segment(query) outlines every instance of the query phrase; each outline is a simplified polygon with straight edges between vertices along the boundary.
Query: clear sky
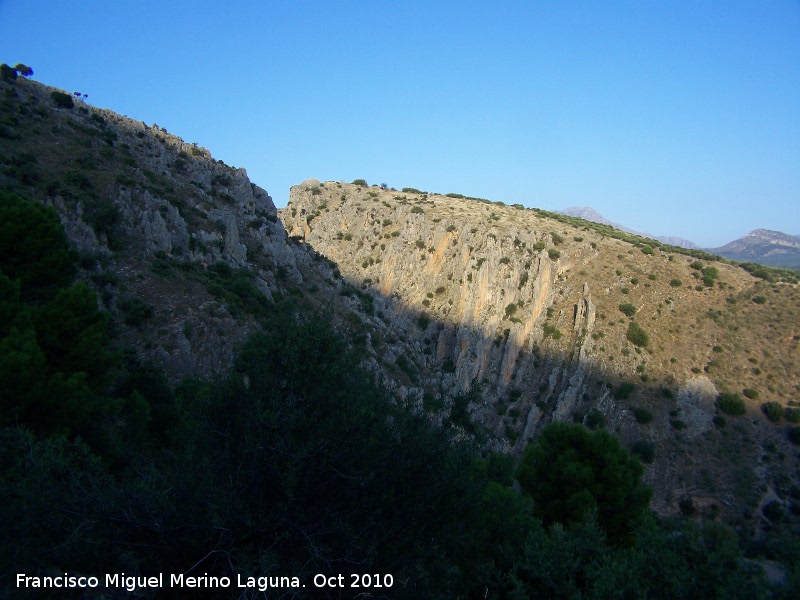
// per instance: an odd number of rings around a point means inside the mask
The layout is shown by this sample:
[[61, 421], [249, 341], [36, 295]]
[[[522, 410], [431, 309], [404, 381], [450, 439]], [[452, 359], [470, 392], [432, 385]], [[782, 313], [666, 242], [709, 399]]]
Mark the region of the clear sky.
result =
[[246, 168], [252, 180], [270, 193], [278, 207], [286, 204], [290, 186], [309, 178], [383, 183], [444, 193], [453, 192], [552, 210], [589, 205], [611, 220], [650, 234], [682, 236], [705, 247], [719, 246], [759, 227], [800, 235], [800, 0], [713, 0], [418, 2], [283, 0], [209, 2], [204, 0], [0, 0], [0, 62], [29, 64], [37, 81], [88, 94], [88, 102], [158, 126], [206, 147], [228, 164]]

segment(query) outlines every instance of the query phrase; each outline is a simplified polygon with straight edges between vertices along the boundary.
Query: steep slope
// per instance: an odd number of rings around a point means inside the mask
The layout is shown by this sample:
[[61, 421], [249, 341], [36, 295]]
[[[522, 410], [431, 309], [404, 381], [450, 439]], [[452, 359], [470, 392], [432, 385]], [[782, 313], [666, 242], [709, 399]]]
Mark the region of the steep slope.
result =
[[757, 229], [734, 241], [710, 251], [730, 259], [746, 262], [754, 262], [770, 266], [796, 269], [800, 269], [800, 238], [776, 231]]
[[83, 277], [92, 282], [101, 294], [106, 308], [118, 316], [123, 339], [176, 378], [191, 374], [219, 373], [230, 364], [236, 346], [252, 328], [252, 321], [273, 295], [285, 293], [287, 283], [302, 281], [302, 255], [290, 246], [269, 194], [248, 180], [246, 172], [213, 159], [209, 151], [160, 129], [84, 103], [36, 82], [20, 79], [12, 83], [2, 82], [2, 131], [0, 138], [0, 185], [55, 208], [80, 259]]
[[[741, 501], [752, 506], [758, 499], [760, 444], [769, 438], [791, 455], [787, 441], [759, 414], [757, 402], [749, 405], [750, 422], [740, 418], [734, 433], [715, 427], [717, 393], [759, 389], [759, 399], [787, 405], [798, 391], [797, 308], [800, 295], [797, 285], [769, 285], [737, 267], [722, 263], [700, 263], [694, 257], [665, 252], [643, 239], [634, 244], [604, 236], [586, 223], [557, 221], [538, 211], [481, 201], [341, 183], [310, 180], [292, 188], [289, 205], [279, 213], [289, 233], [336, 263], [345, 280], [382, 300], [381, 311], [372, 320], [386, 322], [399, 336], [418, 336], [417, 352], [402, 359], [384, 350], [375, 355], [378, 363], [406, 365], [416, 375], [408, 385], [424, 396], [467, 390], [473, 381], [480, 386], [480, 399], [472, 404], [473, 416], [509, 451], [519, 451], [550, 420], [580, 420], [593, 427], [602, 422], [629, 444], [642, 441], [656, 445], [658, 457], [647, 473], [661, 510], [676, 510], [680, 497], [692, 496], [732, 508]], [[713, 466], [696, 469], [702, 460]]]

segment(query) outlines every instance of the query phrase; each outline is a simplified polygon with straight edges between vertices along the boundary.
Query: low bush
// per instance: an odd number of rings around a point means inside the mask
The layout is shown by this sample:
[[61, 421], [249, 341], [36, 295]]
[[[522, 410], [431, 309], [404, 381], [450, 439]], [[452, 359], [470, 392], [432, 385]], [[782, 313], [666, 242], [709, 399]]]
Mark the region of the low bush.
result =
[[745, 388], [742, 393], [746, 397], [754, 400], [758, 398], [759, 394], [757, 390], [752, 388]]
[[51, 92], [51, 97], [57, 107], [61, 108], [70, 109], [74, 107], [74, 103], [72, 97], [65, 93], [57, 91]]
[[636, 306], [630, 303], [619, 304], [619, 310], [628, 317], [632, 317], [636, 314], [637, 310]]
[[796, 445], [800, 445], [800, 426], [794, 426], [789, 429], [788, 434], [788, 438], [790, 442]]
[[543, 328], [545, 338], [551, 337], [555, 340], [559, 340], [562, 336], [562, 334], [556, 327], [549, 324], [545, 324]]
[[630, 450], [633, 455], [639, 458], [643, 464], [650, 464], [654, 461], [655, 455], [655, 448], [654, 444], [645, 440], [639, 440], [633, 443]]
[[605, 419], [603, 413], [596, 409], [594, 409], [587, 414], [585, 418], [585, 424], [590, 430], [594, 430], [605, 427]]
[[769, 420], [775, 423], [780, 422], [784, 415], [784, 409], [780, 403], [773, 401], [762, 403], [761, 408], [762, 412], [766, 415]]
[[649, 411], [643, 408], [635, 407], [633, 411], [635, 419], [639, 424], [646, 424], [650, 423], [653, 419], [653, 414]]
[[154, 315], [154, 311], [153, 307], [137, 297], [128, 296], [121, 299], [117, 305], [123, 317], [125, 324], [138, 329], [142, 327], [144, 321], [150, 318]]
[[792, 407], [786, 407], [784, 414], [784, 418], [791, 423], [800, 423], [800, 408]]
[[729, 415], [736, 416], [745, 414], [746, 408], [744, 400], [737, 393], [721, 393], [717, 399], [717, 406], [719, 410]]
[[642, 327], [635, 322], [630, 322], [626, 336], [626, 337], [633, 345], [640, 347], [644, 347], [648, 345], [649, 341], [649, 336]]
[[629, 399], [631, 395], [635, 389], [635, 385], [629, 382], [623, 382], [613, 393], [614, 397], [619, 400]]

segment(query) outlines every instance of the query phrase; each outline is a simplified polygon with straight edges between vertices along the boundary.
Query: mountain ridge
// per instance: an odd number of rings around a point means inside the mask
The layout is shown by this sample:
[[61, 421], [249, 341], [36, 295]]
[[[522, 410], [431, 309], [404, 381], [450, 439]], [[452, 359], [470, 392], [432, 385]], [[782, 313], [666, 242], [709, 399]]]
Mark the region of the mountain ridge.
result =
[[570, 216], [574, 216], [598, 223], [605, 224], [635, 235], [654, 239], [664, 243], [683, 248], [692, 249], [702, 249], [699, 245], [680, 237], [674, 236], [655, 236], [650, 234], [642, 233], [627, 227], [611, 221], [607, 219], [597, 211], [590, 207], [569, 207], [557, 212]]
[[800, 237], [790, 235], [782, 232], [763, 229], [756, 229], [737, 239], [719, 248], [709, 249], [709, 251], [733, 260], [748, 262], [756, 262], [770, 266], [796, 269], [800, 269]]
[[778, 268], [800, 269], [800, 238], [783, 232], [761, 229], [755, 229], [741, 237], [717, 248], [704, 248], [686, 239], [673, 236], [656, 236], [642, 233], [609, 220], [591, 207], [569, 207], [558, 212], [562, 214], [574, 216], [610, 226], [632, 234], [650, 238], [678, 247], [703, 250], [732, 260], [743, 262], [753, 262]]

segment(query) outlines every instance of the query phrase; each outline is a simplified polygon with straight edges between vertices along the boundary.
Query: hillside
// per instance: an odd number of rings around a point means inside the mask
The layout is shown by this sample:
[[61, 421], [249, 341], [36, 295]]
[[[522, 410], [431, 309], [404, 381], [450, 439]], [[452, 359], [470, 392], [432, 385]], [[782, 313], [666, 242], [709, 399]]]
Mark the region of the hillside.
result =
[[[590, 431], [608, 430], [645, 463], [643, 481], [654, 489], [651, 507], [661, 516], [691, 516], [701, 528], [721, 520], [735, 528], [743, 544], [758, 540], [757, 559], [783, 557], [771, 546], [784, 529], [792, 537], [800, 511], [800, 474], [789, 423], [800, 421], [799, 287], [791, 272], [742, 268], [697, 251], [668, 246], [573, 217], [460, 196], [309, 179], [291, 189], [289, 206], [277, 212], [268, 193], [203, 147], [150, 125], [95, 107], [32, 80], [0, 81], [0, 191], [11, 212], [32, 204], [61, 221], [86, 309], [104, 335], [86, 334], [111, 367], [87, 394], [95, 412], [79, 410], [72, 430], [41, 409], [22, 411], [4, 389], [3, 471], [14, 529], [5, 538], [12, 541], [38, 526], [20, 555], [38, 569], [66, 569], [69, 561], [92, 560], [108, 569], [184, 571], [207, 560], [209, 572], [327, 572], [365, 564], [375, 571], [392, 568], [436, 597], [452, 597], [457, 582], [466, 598], [488, 590], [564, 584], [543, 563], [575, 544], [602, 549], [606, 538], [595, 522], [550, 537], [533, 517], [530, 500], [513, 488], [515, 468], [551, 422], [582, 423]], [[22, 284], [0, 272], [0, 309], [19, 311], [3, 325], [0, 366], [5, 374], [45, 369], [30, 335], [64, 354], [78, 337], [67, 327], [54, 342], [45, 307], [27, 301]], [[680, 560], [703, 572], [705, 560], [729, 560], [738, 542], [714, 556], [690, 522]], [[615, 569], [638, 556], [655, 538], [665, 545], [680, 537], [655, 526], [625, 541], [633, 553], [614, 547]], [[63, 390], [79, 389], [86, 375], [53, 368], [46, 375]], [[745, 407], [742, 415], [719, 407], [734, 398]], [[0, 563], [10, 561], [11, 546], [0, 544]], [[36, 400], [49, 408], [53, 399], [43, 392]], [[421, 597], [412, 586], [396, 597]]]
[[[419, 388], [427, 409], [436, 410], [436, 392], [468, 389], [473, 380], [479, 384], [482, 401], [473, 404], [473, 415], [506, 451], [519, 452], [549, 420], [578, 420], [590, 425], [602, 422], [630, 445], [645, 440], [657, 448], [655, 463], [647, 469], [646, 481], [656, 489], [655, 506], [666, 512], [677, 512], [679, 500], [689, 498], [736, 513], [759, 502], [763, 484], [771, 489], [795, 467], [760, 468], [764, 445], [774, 446], [794, 464], [794, 453], [778, 427], [770, 423], [758, 408], [766, 400], [789, 406], [798, 392], [798, 286], [791, 284], [770, 284], [733, 265], [705, 261], [649, 245], [653, 240], [626, 241], [609, 237], [579, 220], [559, 222], [539, 211], [469, 199], [381, 189], [377, 187], [311, 180], [292, 189], [288, 206], [280, 212], [289, 233], [335, 262], [346, 280], [373, 293], [378, 300], [372, 323], [390, 322], [401, 338], [418, 337], [416, 352], [403, 358], [392, 345], [378, 346], [374, 362], [408, 374], [408, 386]], [[718, 393], [742, 393], [742, 389], [758, 390], [758, 400], [748, 400], [748, 418], [734, 418], [735, 427], [720, 429], [715, 403]], [[633, 322], [646, 334], [647, 343], [631, 334]]]

